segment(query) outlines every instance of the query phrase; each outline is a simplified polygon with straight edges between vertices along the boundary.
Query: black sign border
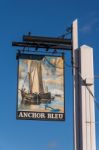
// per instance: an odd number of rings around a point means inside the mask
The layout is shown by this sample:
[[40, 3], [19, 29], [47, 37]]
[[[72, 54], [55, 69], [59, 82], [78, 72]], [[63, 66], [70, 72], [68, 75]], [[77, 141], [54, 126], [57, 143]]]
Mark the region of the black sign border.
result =
[[[16, 55], [17, 61], [18, 61], [17, 66], [17, 94], [16, 109], [16, 119], [19, 120], [29, 120], [44, 121], [59, 121], [59, 122], [67, 120], [66, 119], [66, 115], [65, 106], [66, 100], [65, 85], [66, 87], [65, 82], [66, 75], [65, 72], [65, 57], [64, 53], [59, 54], [57, 53], [58, 54], [53, 54], [49, 55], [48, 53], [40, 54], [42, 53], [37, 54], [33, 53], [35, 54], [31, 53], [33, 54], [21, 53], [18, 52]], [[56, 119], [48, 119], [46, 118], [47, 119], [42, 118], [44, 119], [32, 118], [34, 119], [28, 118], [19, 118], [18, 116], [18, 112], [29, 112], [38, 113], [42, 113], [40, 112], [28, 111], [18, 111], [18, 87], [19, 81], [18, 83], [19, 79], [18, 81], [19, 69], [19, 59], [28, 59], [32, 60], [36, 58], [37, 56], [37, 59], [40, 55], [40, 58], [45, 56], [54, 57], [62, 57], [63, 59], [63, 64], [64, 74], [63, 78], [64, 82], [63, 80], [64, 84], [64, 113], [58, 113], [46, 112], [41, 112], [43, 113], [48, 114], [48, 113], [52, 114], [50, 113], [55, 114], [63, 114], [64, 118], [62, 120]]]

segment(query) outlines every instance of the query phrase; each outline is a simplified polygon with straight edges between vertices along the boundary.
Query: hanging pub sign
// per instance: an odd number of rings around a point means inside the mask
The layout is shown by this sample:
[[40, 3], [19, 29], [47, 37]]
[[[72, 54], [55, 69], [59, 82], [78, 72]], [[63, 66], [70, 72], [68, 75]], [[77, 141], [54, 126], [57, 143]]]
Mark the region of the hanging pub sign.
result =
[[64, 60], [62, 56], [54, 56], [40, 55], [28, 54], [20, 53], [17, 58], [18, 58], [18, 81], [17, 100], [17, 119], [34, 120], [53, 120], [62, 121], [65, 119], [65, 115], [64, 110], [65, 112], [64, 105]]

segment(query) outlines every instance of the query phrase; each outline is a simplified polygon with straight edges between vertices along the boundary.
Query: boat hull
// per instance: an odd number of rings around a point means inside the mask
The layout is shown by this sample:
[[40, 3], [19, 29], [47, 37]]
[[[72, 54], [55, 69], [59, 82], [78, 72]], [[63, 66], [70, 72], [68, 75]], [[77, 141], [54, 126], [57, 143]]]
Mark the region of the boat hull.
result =
[[24, 92], [22, 95], [22, 104], [33, 105], [40, 105], [42, 102], [44, 104], [51, 103], [51, 93], [50, 92], [46, 93], [38, 93], [40, 94], [34, 93], [28, 93], [28, 94]]
[[51, 93], [49, 92], [47, 93], [40, 93], [39, 95], [41, 103], [47, 104], [45, 103], [51, 103]]

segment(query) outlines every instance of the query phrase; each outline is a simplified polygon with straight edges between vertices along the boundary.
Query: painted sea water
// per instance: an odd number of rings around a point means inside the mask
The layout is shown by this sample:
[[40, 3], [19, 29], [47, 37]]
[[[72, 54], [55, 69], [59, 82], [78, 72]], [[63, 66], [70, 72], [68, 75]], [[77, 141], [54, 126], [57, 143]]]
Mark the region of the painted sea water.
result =
[[55, 98], [50, 104], [46, 104], [34, 105], [28, 105], [20, 104], [18, 107], [18, 111], [27, 111], [42, 112], [52, 112], [55, 113], [53, 112], [59, 113], [63, 113], [64, 111], [64, 104], [62, 99], [64, 98], [61, 99], [57, 97], [55, 97]]

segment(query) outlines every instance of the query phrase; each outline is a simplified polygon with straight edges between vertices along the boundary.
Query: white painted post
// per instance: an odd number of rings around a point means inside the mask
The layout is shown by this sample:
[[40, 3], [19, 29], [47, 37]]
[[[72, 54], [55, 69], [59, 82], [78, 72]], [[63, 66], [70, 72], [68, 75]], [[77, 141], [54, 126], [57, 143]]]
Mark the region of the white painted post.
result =
[[77, 20], [75, 20], [72, 25], [72, 35], [73, 49], [73, 53], [72, 51], [73, 59], [72, 57], [73, 61], [73, 83], [74, 89], [73, 87], [74, 102], [74, 150], [80, 150], [80, 128], [79, 124], [80, 126], [79, 115], [79, 77], [77, 68], [79, 64], [78, 49], [78, 25]]
[[[81, 46], [78, 50], [78, 43], [77, 24], [77, 20], [75, 20], [72, 25], [72, 31], [73, 49], [73, 73], [74, 91], [74, 150], [96, 150], [95, 128], [95, 118], [94, 101], [94, 97], [91, 95], [94, 95], [94, 82], [93, 63], [93, 49], [87, 46]], [[81, 80], [84, 79], [84, 82]], [[86, 81], [86, 86], [85, 84]]]
[[[81, 129], [82, 135], [81, 133], [82, 139], [82, 150], [96, 150], [96, 144], [95, 127], [95, 117], [94, 94], [94, 79], [93, 62], [93, 50], [92, 48], [85, 45], [84, 45], [80, 47], [80, 53], [79, 57], [80, 61], [80, 65], [79, 63], [81, 77], [80, 78], [80, 86], [81, 92], [80, 96], [81, 104], [80, 102], [81, 114]], [[82, 80], [82, 79], [84, 79], [85, 85]]]

